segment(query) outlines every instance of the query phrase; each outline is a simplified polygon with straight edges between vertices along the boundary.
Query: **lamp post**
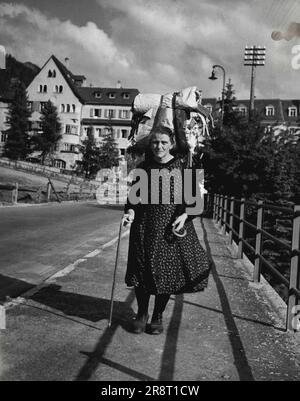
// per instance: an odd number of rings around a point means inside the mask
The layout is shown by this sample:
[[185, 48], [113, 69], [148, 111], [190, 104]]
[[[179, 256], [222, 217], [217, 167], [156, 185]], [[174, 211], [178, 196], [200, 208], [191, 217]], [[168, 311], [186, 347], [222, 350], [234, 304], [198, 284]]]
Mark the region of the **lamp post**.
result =
[[208, 78], [211, 80], [215, 80], [219, 78], [216, 75], [216, 71], [214, 71], [218, 68], [222, 70], [223, 74], [223, 84], [221, 106], [221, 129], [223, 128], [224, 110], [224, 101], [225, 91], [226, 73], [224, 67], [221, 65], [215, 65], [213, 66], [212, 75]]

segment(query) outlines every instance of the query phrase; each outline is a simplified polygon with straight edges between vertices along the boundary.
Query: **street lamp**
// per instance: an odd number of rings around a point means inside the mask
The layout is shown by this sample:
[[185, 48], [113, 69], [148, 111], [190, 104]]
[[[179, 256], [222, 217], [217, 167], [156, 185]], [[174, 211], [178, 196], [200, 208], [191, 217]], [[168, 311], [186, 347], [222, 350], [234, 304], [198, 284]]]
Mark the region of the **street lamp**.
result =
[[221, 128], [223, 128], [224, 110], [224, 103], [225, 89], [226, 75], [224, 67], [220, 65], [215, 65], [213, 66], [212, 75], [208, 78], [211, 80], [215, 80], [219, 78], [216, 75], [216, 71], [214, 71], [218, 68], [222, 70], [223, 74], [223, 87], [222, 92], [221, 111]]

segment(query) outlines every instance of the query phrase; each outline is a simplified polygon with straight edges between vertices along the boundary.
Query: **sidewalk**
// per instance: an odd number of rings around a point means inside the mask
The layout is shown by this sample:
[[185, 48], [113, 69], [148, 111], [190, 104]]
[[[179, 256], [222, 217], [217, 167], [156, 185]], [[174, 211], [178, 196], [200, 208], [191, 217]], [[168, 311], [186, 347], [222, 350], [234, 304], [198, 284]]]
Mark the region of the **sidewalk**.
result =
[[[93, 255], [77, 264], [76, 269], [64, 276], [53, 279], [29, 298], [19, 300], [19, 304], [7, 310], [7, 329], [0, 332], [0, 381], [8, 380], [91, 381], [191, 381], [290, 380], [300, 380], [300, 357], [295, 352], [300, 337], [283, 332], [284, 324], [272, 310], [260, 289], [251, 284], [246, 266], [234, 257], [221, 234], [217, 230], [211, 220], [195, 221], [200, 240], [214, 260], [214, 266], [209, 281], [208, 289], [203, 293], [173, 296], [164, 315], [165, 332], [158, 336], [131, 334], [128, 321], [137, 310], [133, 291], [125, 286], [124, 281], [128, 244], [128, 235], [123, 238], [121, 246], [120, 265], [118, 269], [113, 323], [111, 329], [107, 328], [112, 278], [116, 251], [116, 243], [104, 249], [97, 255]], [[119, 229], [115, 226], [116, 235]]]

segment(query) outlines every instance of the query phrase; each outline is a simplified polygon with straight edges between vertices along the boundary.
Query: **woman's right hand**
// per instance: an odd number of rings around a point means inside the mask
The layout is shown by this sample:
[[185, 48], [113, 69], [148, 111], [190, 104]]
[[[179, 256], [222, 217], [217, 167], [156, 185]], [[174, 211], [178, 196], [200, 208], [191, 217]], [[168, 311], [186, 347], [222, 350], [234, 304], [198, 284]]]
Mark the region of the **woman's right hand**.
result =
[[134, 220], [135, 216], [135, 213], [133, 209], [129, 209], [125, 215], [124, 213], [123, 220], [123, 224], [124, 226], [131, 225], [131, 224]]

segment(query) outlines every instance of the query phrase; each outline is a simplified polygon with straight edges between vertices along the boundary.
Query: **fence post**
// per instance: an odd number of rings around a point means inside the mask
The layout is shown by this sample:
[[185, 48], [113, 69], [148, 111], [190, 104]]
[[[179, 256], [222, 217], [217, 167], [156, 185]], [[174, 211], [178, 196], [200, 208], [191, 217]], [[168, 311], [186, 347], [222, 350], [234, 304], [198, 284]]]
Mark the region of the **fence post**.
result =
[[216, 201], [215, 216], [216, 214], [215, 218], [215, 222], [216, 224], [218, 223], [219, 213], [218, 215], [219, 211], [219, 206], [220, 196], [218, 193], [216, 196]]
[[295, 288], [299, 290], [300, 286], [300, 268], [299, 264], [300, 260], [299, 256], [300, 242], [300, 205], [294, 207], [293, 229], [292, 248], [291, 266], [290, 275], [290, 287], [287, 312], [287, 322], [286, 326], [287, 330], [291, 331], [295, 331], [299, 330], [299, 321], [296, 317], [297, 313], [298, 297], [290, 289]]
[[15, 187], [12, 192], [12, 202], [13, 204], [17, 204], [18, 202], [18, 188], [19, 184], [17, 183], [15, 183]]
[[223, 206], [223, 195], [220, 195], [219, 202], [218, 220], [218, 227], [221, 228], [222, 226], [222, 222], [223, 208], [222, 210]]
[[228, 207], [228, 196], [225, 196], [223, 216], [224, 222], [223, 230], [222, 231], [224, 235], [226, 235], [227, 225], [226, 227], [227, 222], [228, 210], [227, 211]]
[[51, 185], [49, 181], [47, 184], [47, 202], [50, 202], [51, 194]]
[[253, 275], [254, 282], [258, 283], [260, 282], [261, 274], [261, 264], [262, 266], [261, 260], [259, 256], [262, 252], [263, 236], [260, 230], [264, 229], [263, 228], [264, 212], [264, 207], [263, 209], [264, 202], [262, 201], [258, 201], [257, 220], [257, 230], [256, 237], [255, 256], [254, 277]]
[[230, 208], [230, 214], [229, 231], [229, 244], [232, 244], [233, 232], [234, 218], [233, 213], [234, 215], [235, 198], [233, 197], [231, 197]]
[[214, 194], [213, 210], [213, 220], [216, 221], [216, 220], [217, 212], [216, 214], [217, 208], [217, 194]]
[[242, 198], [241, 201], [240, 209], [239, 228], [238, 250], [237, 258], [243, 259], [243, 248], [244, 230], [245, 224], [244, 226], [245, 210], [245, 198]]

